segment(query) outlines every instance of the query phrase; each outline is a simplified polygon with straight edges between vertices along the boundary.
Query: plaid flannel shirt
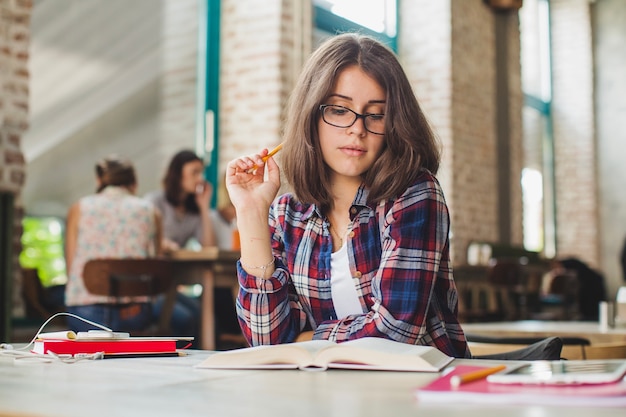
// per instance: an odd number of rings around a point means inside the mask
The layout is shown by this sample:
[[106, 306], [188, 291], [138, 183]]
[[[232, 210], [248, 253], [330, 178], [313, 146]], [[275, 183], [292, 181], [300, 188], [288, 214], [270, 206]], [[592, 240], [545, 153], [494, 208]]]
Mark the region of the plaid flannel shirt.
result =
[[457, 295], [449, 258], [449, 214], [440, 185], [432, 174], [426, 172], [397, 199], [384, 201], [373, 207], [367, 205], [368, 190], [361, 185], [350, 210], [353, 225], [347, 241], [350, 269], [364, 313], [337, 318], [332, 301], [330, 280], [332, 243], [328, 222], [314, 205], [300, 204], [289, 193], [279, 197], [270, 208], [269, 223], [276, 269], [271, 278], [265, 279], [248, 274], [238, 265], [240, 289], [237, 304], [237, 310], [243, 332], [251, 345], [274, 344], [292, 342], [301, 331], [314, 330], [314, 339], [325, 339], [340, 342], [367, 336], [381, 337], [411, 344], [432, 345], [450, 356], [470, 357], [464, 334], [457, 320]]

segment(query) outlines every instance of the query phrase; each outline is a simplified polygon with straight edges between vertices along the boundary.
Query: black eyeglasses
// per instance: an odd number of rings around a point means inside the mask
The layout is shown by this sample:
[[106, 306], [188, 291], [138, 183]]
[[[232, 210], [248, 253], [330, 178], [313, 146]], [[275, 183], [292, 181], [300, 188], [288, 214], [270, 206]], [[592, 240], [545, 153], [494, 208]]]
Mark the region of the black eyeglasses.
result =
[[341, 128], [347, 128], [353, 125], [359, 118], [363, 119], [364, 125], [366, 130], [374, 134], [380, 135], [384, 135], [385, 114], [383, 113], [360, 114], [344, 106], [323, 104], [319, 108], [321, 112], [323, 121], [329, 125]]

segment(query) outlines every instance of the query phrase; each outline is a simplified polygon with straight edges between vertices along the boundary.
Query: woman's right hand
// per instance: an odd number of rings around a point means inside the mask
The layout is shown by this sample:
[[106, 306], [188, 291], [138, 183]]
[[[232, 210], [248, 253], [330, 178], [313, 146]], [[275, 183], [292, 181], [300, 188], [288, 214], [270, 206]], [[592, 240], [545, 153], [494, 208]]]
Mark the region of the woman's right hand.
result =
[[[268, 150], [264, 149], [261, 153], [253, 155], [241, 157], [231, 161], [228, 165], [226, 173], [226, 185], [231, 201], [237, 210], [248, 207], [269, 207], [278, 192], [280, 185], [280, 171], [272, 156], [265, 163], [262, 158], [268, 154]], [[267, 178], [265, 178], [265, 167], [267, 164]]]

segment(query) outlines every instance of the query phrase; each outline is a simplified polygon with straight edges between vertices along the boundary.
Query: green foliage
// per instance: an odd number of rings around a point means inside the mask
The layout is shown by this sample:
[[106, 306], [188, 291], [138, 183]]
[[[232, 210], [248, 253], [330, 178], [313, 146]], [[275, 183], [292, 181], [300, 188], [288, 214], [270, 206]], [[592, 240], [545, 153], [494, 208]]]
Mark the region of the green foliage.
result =
[[19, 257], [20, 265], [24, 268], [30, 268], [37, 269], [42, 285], [47, 286], [64, 284], [67, 280], [63, 244], [63, 224], [58, 218], [48, 217], [30, 217], [26, 216], [23, 220], [23, 233], [21, 239], [23, 249]]

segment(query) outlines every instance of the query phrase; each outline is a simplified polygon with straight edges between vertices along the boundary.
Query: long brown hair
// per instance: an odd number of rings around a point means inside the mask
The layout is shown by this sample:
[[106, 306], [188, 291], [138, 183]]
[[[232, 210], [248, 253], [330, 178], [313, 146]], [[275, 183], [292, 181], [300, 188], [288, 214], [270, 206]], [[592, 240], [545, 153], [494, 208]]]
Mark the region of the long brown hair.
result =
[[198, 161], [202, 162], [202, 160], [194, 151], [185, 149], [178, 152], [172, 157], [163, 180], [165, 198], [172, 206], [177, 207], [182, 203], [186, 212], [193, 213], [198, 213], [200, 211], [193, 194], [187, 194], [183, 196], [183, 192], [181, 184], [182, 178], [183, 166], [189, 162]]
[[320, 117], [319, 106], [325, 103], [341, 71], [350, 65], [356, 65], [379, 83], [386, 93], [384, 150], [368, 171], [363, 174], [363, 181], [369, 189], [369, 202], [374, 203], [400, 195], [414, 183], [421, 170], [426, 169], [435, 174], [439, 168], [440, 154], [437, 140], [417, 101], [407, 77], [394, 53], [380, 42], [368, 36], [346, 33], [328, 39], [314, 52], [305, 65], [287, 106], [283, 140], [285, 144], [281, 160], [286, 180], [290, 183], [296, 197], [303, 203], [316, 203], [324, 212], [332, 207], [333, 201], [330, 192], [330, 169], [323, 161], [317, 125]]

